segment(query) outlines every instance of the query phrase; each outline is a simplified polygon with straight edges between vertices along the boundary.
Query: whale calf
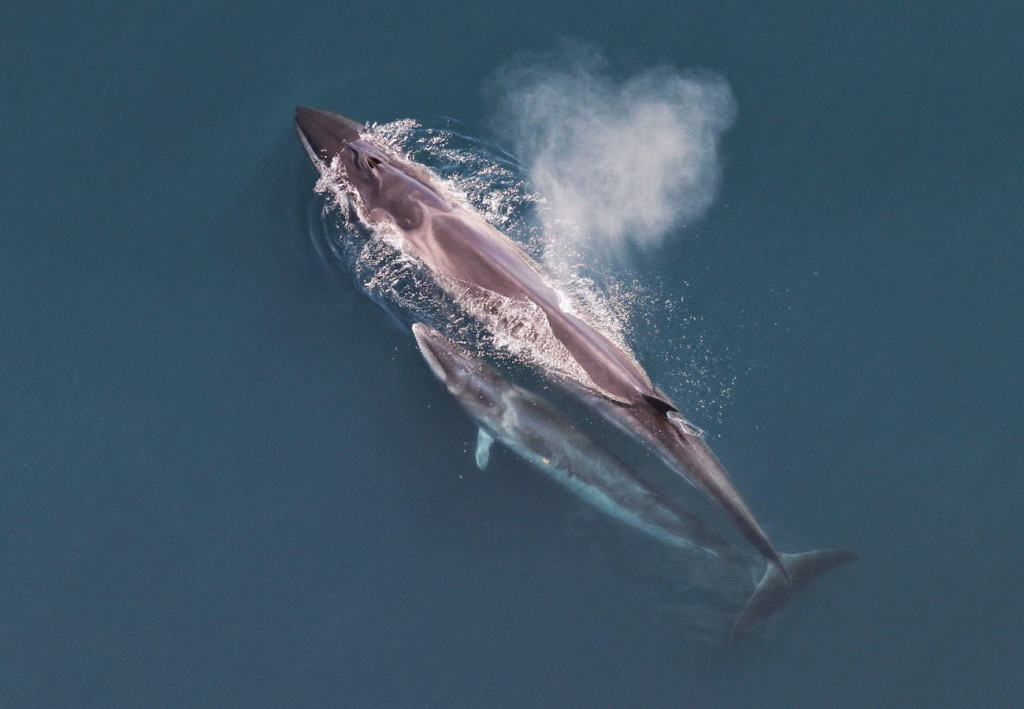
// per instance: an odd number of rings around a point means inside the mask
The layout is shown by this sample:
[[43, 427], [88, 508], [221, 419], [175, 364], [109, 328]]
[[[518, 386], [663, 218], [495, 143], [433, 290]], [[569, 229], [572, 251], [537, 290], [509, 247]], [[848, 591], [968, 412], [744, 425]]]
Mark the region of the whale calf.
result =
[[492, 307], [490, 327], [503, 328], [500, 302], [529, 305], [544, 321], [544, 332], [530, 331], [540, 347], [552, 342], [561, 349], [559, 360], [568, 363], [561, 372], [552, 372], [553, 378], [609, 420], [650, 446], [668, 465], [702, 489], [725, 511], [748, 542], [785, 578], [789, 576], [782, 559], [714, 453], [664, 393], [656, 388], [634, 357], [577, 314], [578, 308], [544, 276], [539, 266], [512, 241], [475, 212], [443, 196], [428, 170], [374, 144], [362, 123], [322, 110], [299, 106], [295, 114], [296, 129], [309, 158], [318, 171], [343, 186], [357, 206], [360, 216], [372, 226], [396, 228], [401, 234], [405, 250], [420, 260], [443, 287], [455, 296], [467, 299], [495, 296], [503, 300]]
[[725, 538], [710, 528], [692, 512], [674, 504], [643, 482], [625, 462], [601, 446], [546, 400], [505, 378], [494, 368], [474, 356], [433, 328], [417, 323], [411, 327], [421, 352], [433, 372], [479, 427], [476, 461], [479, 468], [486, 467], [492, 442], [498, 441], [553, 480], [593, 507], [670, 546], [704, 552], [745, 566], [750, 561]]

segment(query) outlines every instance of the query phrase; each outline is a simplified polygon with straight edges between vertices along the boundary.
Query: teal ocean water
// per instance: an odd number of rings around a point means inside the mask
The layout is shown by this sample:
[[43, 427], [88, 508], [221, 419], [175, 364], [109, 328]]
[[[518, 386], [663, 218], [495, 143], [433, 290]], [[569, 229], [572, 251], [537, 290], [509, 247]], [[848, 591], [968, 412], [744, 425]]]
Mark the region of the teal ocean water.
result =
[[[474, 707], [1016, 706], [1024, 692], [1022, 481], [1017, 429], [1023, 419], [1024, 270], [1024, 84], [1023, 11], [1011, 3], [945, 5], [684, 3], [182, 4], [52, 6], [15, 0], [0, 7], [0, 239], [0, 704], [13, 707], [265, 706]], [[623, 293], [628, 338], [649, 371], [701, 427], [771, 536], [783, 550], [843, 545], [863, 558], [824, 579], [748, 642], [728, 650], [687, 623], [695, 599], [680, 585], [672, 554], [600, 517], [503, 451], [485, 473], [474, 468], [475, 429], [426, 369], [411, 338], [310, 240], [316, 178], [293, 131], [293, 108], [303, 103], [382, 123], [414, 116], [427, 126], [456, 126], [468, 144], [506, 161], [511, 175], [612, 242], [631, 239], [628, 258], [584, 261], [596, 286]], [[628, 106], [665, 97], [676, 78], [703, 86], [681, 125], [707, 127], [712, 145], [694, 185], [653, 198], [662, 182], [643, 183], [679, 134]], [[628, 179], [608, 191], [555, 200], [568, 159], [543, 172], [537, 140], [561, 116], [578, 126], [600, 117], [597, 150]], [[529, 92], [579, 67], [560, 45], [568, 36], [604, 54], [583, 91]], [[523, 55], [556, 50], [539, 64]]]

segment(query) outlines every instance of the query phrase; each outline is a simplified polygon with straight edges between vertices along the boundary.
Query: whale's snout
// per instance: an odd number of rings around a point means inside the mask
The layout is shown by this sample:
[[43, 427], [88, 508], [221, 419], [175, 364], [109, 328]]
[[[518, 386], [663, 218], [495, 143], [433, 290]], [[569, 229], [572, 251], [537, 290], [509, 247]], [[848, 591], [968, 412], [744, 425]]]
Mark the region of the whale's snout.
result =
[[296, 129], [312, 161], [329, 162], [343, 150], [346, 144], [359, 139], [364, 126], [343, 116], [318, 109], [300, 106], [296, 108], [295, 115]]

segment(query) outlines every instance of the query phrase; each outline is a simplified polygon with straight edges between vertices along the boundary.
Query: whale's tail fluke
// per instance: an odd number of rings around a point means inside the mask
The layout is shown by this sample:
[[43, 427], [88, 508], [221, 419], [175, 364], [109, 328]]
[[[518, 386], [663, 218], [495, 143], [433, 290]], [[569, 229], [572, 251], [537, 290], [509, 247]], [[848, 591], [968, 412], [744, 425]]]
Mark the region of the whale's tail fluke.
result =
[[859, 553], [843, 549], [817, 550], [795, 554], [780, 554], [789, 576], [789, 582], [775, 564], [768, 563], [762, 579], [740, 613], [732, 628], [729, 642], [734, 642], [749, 632], [760, 622], [781, 608], [794, 593], [812, 584], [819, 576], [836, 567], [858, 559]]

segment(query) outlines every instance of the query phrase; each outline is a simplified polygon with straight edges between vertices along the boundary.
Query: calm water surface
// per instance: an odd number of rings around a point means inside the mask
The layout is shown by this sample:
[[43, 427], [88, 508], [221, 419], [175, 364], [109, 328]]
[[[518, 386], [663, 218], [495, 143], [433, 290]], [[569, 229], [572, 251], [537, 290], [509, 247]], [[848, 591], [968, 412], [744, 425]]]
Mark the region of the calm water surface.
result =
[[[39, 4], [15, 0], [0, 7], [0, 239], [0, 695], [10, 707], [460, 706], [1016, 706], [1024, 692], [1020, 427], [1022, 404], [1024, 175], [1022, 11], [1010, 3], [929, 6], [712, 3], [290, 4]], [[841, 544], [859, 549], [863, 561], [826, 580], [755, 641], [729, 653], [683, 632], [670, 558], [596, 517], [503, 453], [485, 475], [472, 466], [474, 431], [424, 368], [410, 338], [345, 279], [324, 270], [309, 242], [307, 215], [314, 176], [293, 133], [291, 111], [301, 102], [379, 121], [420, 113], [456, 117], [471, 135], [487, 137], [495, 105], [487, 88], [498, 67], [522, 51], [549, 49], [563, 35], [594, 40], [622, 76], [658, 64], [713, 70], [729, 81], [739, 112], [723, 143], [724, 179], [712, 210], [647, 255], [632, 274], [692, 308], [708, 352], [719, 353], [709, 381], [737, 381], [715, 412], [699, 420], [772, 537], [787, 549]], [[640, 353], [671, 351], [674, 333], [664, 329]], [[657, 359], [646, 361], [656, 379], [670, 371]]]

